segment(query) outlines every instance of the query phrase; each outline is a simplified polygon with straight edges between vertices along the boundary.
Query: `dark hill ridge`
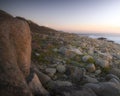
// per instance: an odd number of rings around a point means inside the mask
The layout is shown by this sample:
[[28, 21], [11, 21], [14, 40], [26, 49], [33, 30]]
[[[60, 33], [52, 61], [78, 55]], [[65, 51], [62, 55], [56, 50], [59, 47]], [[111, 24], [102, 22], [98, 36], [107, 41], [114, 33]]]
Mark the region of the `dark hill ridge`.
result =
[[9, 19], [13, 17], [13, 16], [1, 10], [0, 11], [0, 20], [3, 20], [9, 18]]
[[22, 17], [18, 17], [18, 15], [16, 18], [27, 21], [30, 27], [32, 33], [37, 33], [44, 34], [48, 34], [57, 32], [57, 30], [54, 30], [54, 29], [43, 26], [41, 26], [37, 24], [30, 20], [26, 20], [26, 19]]
[[[47, 27], [41, 26], [31, 21], [21, 17], [17, 17], [15, 18], [3, 11], [0, 11], [0, 17], [2, 21], [0, 24], [0, 82], [0, 96], [120, 96], [120, 45], [112, 42], [108, 42], [107, 40], [101, 40], [93, 39], [83, 36], [79, 36], [75, 34], [62, 32], [52, 29]], [[32, 44], [27, 36], [29, 36], [31, 31], [32, 39]], [[30, 43], [32, 46], [32, 55], [29, 48], [31, 48]], [[7, 64], [6, 60], [10, 61]], [[7, 39], [3, 37], [8, 36]], [[14, 84], [10, 82], [15, 82], [15, 86]], [[5, 87], [6, 82], [7, 82], [7, 86]], [[9, 85], [13, 85], [10, 88]], [[30, 55], [31, 57], [32, 60], [30, 60]], [[29, 62], [25, 61], [28, 60]], [[4, 27], [3, 25], [4, 22]]]

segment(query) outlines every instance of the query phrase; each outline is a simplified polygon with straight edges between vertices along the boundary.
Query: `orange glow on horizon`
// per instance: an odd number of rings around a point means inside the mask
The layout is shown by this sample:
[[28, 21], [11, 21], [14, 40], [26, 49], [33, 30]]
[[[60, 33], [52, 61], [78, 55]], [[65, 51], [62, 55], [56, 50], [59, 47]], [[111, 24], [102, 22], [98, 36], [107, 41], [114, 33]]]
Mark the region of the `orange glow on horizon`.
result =
[[115, 27], [117, 26], [113, 26], [99, 25], [66, 25], [68, 26], [64, 25], [66, 26], [49, 26], [58, 30], [61, 30], [69, 32], [86, 32], [99, 33], [97, 32], [106, 33], [111, 33], [120, 34], [120, 26]]

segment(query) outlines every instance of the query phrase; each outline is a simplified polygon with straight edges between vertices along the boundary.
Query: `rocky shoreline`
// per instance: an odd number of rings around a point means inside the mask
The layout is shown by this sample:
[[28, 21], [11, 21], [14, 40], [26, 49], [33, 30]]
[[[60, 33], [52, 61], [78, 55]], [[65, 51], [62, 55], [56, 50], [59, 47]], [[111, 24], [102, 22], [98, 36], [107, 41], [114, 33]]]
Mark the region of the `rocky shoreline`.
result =
[[[0, 96], [120, 96], [120, 45], [116, 43], [107, 41], [108, 40], [103, 40], [93, 39], [85, 36], [81, 36], [74, 34], [56, 31], [56, 30], [41, 26], [40, 26], [29, 20], [19, 17], [15, 18], [0, 10], [0, 17], [2, 21], [0, 24], [0, 39], [0, 53], [1, 51], [0, 60], [0, 70], [1, 74], [0, 79]], [[32, 37], [32, 42], [30, 37], [30, 32]], [[9, 29], [6, 29], [6, 25], [7, 27]], [[31, 48], [31, 44], [32, 46], [32, 51]], [[21, 36], [21, 38], [18, 37]], [[31, 61], [30, 59], [31, 56]]]
[[[49, 87], [52, 88], [52, 93], [54, 89], [55, 91], [54, 95], [65, 96], [115, 96], [113, 95], [118, 96], [120, 95], [120, 81], [119, 68], [120, 62], [119, 58], [120, 54], [120, 45], [112, 42], [109, 42], [105, 40], [100, 40], [89, 38], [90, 37], [78, 36], [73, 34], [69, 34], [68, 36], [62, 37], [58, 37], [63, 39], [61, 40], [65, 40], [63, 42], [67, 42], [66, 46], [63, 46], [64, 44], [60, 47], [56, 48], [53, 49], [53, 52], [56, 52], [57, 56], [56, 55], [57, 58], [51, 58], [53, 59], [52, 63], [48, 62], [51, 64], [45, 64], [39, 65], [40, 71], [51, 78], [52, 84], [50, 83]], [[36, 56], [39, 56], [40, 54], [41, 53], [36, 53]], [[64, 89], [68, 88], [68, 90], [66, 92]], [[88, 88], [88, 90], [86, 89], [84, 92], [84, 88], [87, 88]], [[93, 92], [89, 92], [89, 89], [90, 89]], [[77, 86], [81, 87], [76, 89]], [[60, 91], [61, 87], [63, 90]], [[83, 88], [83, 90], [82, 92], [81, 89], [82, 88]], [[47, 87], [46, 87], [47, 89], [49, 88]], [[75, 88], [75, 89], [73, 88], [74, 86]], [[58, 93], [56, 93], [57, 90]], [[62, 41], [58, 41], [61, 42], [62, 42]]]

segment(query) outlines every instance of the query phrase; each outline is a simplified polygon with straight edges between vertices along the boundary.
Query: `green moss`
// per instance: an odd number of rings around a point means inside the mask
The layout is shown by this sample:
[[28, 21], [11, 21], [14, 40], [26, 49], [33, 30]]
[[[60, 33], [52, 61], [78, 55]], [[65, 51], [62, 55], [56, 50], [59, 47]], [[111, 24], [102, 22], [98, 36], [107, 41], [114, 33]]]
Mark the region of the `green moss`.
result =
[[87, 61], [87, 63], [95, 63], [95, 60], [93, 58], [89, 58]]
[[108, 74], [111, 68], [112, 67], [107, 67], [109, 68], [102, 68], [102, 73], [104, 74]]

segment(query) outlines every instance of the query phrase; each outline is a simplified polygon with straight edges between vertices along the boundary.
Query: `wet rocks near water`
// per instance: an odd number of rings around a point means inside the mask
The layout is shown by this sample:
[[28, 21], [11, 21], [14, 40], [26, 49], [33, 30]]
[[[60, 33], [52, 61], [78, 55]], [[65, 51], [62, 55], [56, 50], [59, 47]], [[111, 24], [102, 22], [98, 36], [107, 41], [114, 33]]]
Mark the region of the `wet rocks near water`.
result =
[[108, 38], [101, 37], [99, 38], [97, 39], [99, 40], [106, 40]]

